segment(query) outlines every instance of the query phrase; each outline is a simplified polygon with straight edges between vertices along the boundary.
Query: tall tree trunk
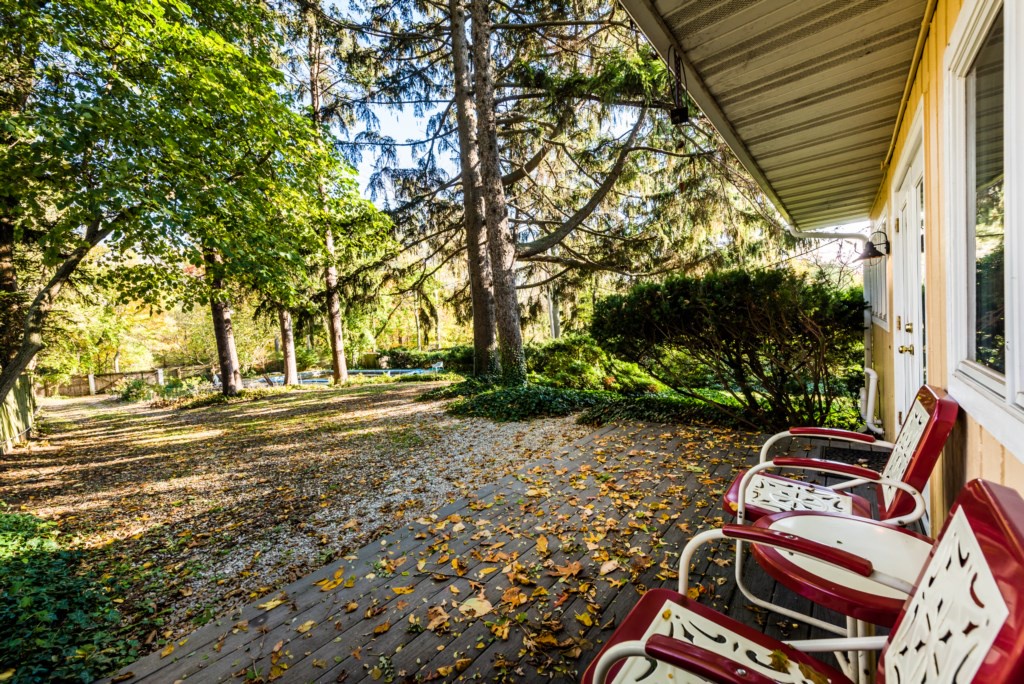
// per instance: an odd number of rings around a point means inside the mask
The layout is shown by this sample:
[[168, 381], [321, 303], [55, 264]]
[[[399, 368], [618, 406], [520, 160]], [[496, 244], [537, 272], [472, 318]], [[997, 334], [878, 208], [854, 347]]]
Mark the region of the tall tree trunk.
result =
[[51, 313], [58, 295], [73, 273], [94, 247], [108, 237], [119, 223], [123, 222], [132, 214], [127, 209], [105, 225], [99, 217], [86, 227], [84, 240], [55, 270], [46, 284], [36, 295], [25, 311], [21, 324], [21, 329], [17, 336], [16, 350], [3, 364], [0, 374], [0, 403], [2, 403], [13, 389], [22, 373], [31, 368], [36, 355], [44, 347], [42, 334], [44, 323]]
[[466, 18], [462, 0], [449, 0], [456, 114], [460, 148], [460, 159], [464, 207], [464, 217], [472, 301], [474, 354], [474, 376], [495, 375], [499, 370], [496, 342], [493, 282], [483, 223], [484, 212], [484, 196], [480, 187], [480, 173], [476, 131], [477, 125], [469, 66], [469, 50], [466, 34]]
[[560, 306], [560, 301], [554, 287], [549, 286], [547, 294], [548, 298], [550, 329], [552, 339], [559, 339], [561, 335]]
[[204, 256], [207, 266], [207, 276], [210, 280], [210, 303], [221, 379], [222, 391], [225, 396], [234, 396], [243, 388], [233, 329], [230, 306], [225, 297], [225, 289], [223, 279], [218, 272], [221, 261], [220, 255], [206, 249]]
[[486, 200], [485, 217], [487, 248], [490, 257], [494, 291], [496, 329], [498, 335], [502, 383], [509, 385], [526, 384], [526, 368], [523, 350], [520, 316], [514, 279], [515, 241], [509, 225], [507, 207], [501, 173], [497, 134], [494, 88], [494, 69], [490, 52], [491, 24], [487, 0], [471, 0], [475, 99], [477, 115], [477, 131], [482, 192]]
[[286, 386], [298, 384], [297, 365], [293, 327], [292, 317], [289, 310], [281, 306], [279, 309], [279, 319], [281, 336], [283, 359], [284, 385]]
[[[335, 384], [347, 383], [348, 373], [344, 347], [340, 297], [338, 290], [338, 280], [337, 269], [334, 263], [335, 249], [333, 230], [325, 224], [325, 243], [329, 261], [325, 273], [326, 301], [326, 311], [332, 360], [333, 380]], [[323, 61], [322, 56], [323, 45], [320, 37], [316, 15], [311, 7], [305, 11], [308, 34], [308, 46], [307, 57], [309, 66], [310, 114], [315, 130], [320, 133], [323, 123], [323, 115], [321, 107]], [[321, 204], [324, 204], [324, 191], [320, 188]]]
[[23, 293], [19, 292], [17, 273], [15, 262], [15, 233], [13, 216], [15, 197], [3, 196], [0, 200], [0, 368], [13, 361], [18, 352], [25, 314]]

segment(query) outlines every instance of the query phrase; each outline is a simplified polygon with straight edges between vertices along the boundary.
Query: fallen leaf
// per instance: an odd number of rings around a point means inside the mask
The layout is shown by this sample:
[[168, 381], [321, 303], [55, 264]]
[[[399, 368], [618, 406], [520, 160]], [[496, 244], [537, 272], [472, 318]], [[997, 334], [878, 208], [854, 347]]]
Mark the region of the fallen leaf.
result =
[[287, 602], [288, 599], [285, 597], [279, 597], [258, 605], [257, 607], [266, 611], [269, 611]]
[[385, 633], [390, 630], [391, 627], [390, 620], [388, 620], [374, 628], [373, 631], [374, 634], [381, 634]]
[[391, 591], [398, 595], [405, 595], [413, 593], [415, 590], [415, 585], [411, 585], [406, 587], [391, 587]]
[[160, 653], [160, 658], [165, 658], [173, 653], [175, 647], [173, 643], [169, 643]]
[[448, 622], [450, 617], [442, 606], [433, 606], [428, 609], [427, 617], [428, 622], [425, 628], [430, 631], [434, 631]]
[[603, 576], [611, 573], [621, 568], [616, 560], [608, 560], [602, 564], [599, 570], [599, 575]]
[[302, 634], [306, 633], [318, 624], [314, 620], [310, 620], [303, 623], [295, 629], [296, 631]]
[[461, 613], [468, 617], [480, 617], [489, 613], [493, 608], [492, 604], [487, 600], [478, 596], [474, 596], [462, 602], [458, 608]]
[[537, 549], [539, 554], [545, 555], [548, 553], [548, 549], [549, 543], [547, 537], [544, 535], [537, 537], [536, 544]]

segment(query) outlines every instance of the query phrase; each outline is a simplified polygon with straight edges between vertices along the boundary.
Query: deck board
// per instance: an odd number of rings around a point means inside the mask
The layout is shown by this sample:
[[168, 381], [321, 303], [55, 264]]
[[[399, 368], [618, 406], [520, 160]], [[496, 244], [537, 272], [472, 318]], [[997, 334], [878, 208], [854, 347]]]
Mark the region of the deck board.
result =
[[[117, 681], [156, 683], [258, 681], [305, 682], [412, 681], [574, 681], [647, 587], [674, 586], [680, 550], [693, 534], [722, 524], [721, 492], [737, 471], [755, 461], [762, 436], [717, 429], [630, 423], [595, 430], [568, 449], [524, 463], [517, 473], [437, 510], [430, 518], [414, 521], [295, 582], [197, 630], [167, 654], [153, 653], [121, 671]], [[807, 627], [751, 607], [734, 585], [731, 544], [717, 543], [699, 551], [691, 568], [691, 585], [705, 588], [700, 600], [780, 639], [804, 638], [812, 633]], [[809, 603], [778, 587], [756, 568], [748, 568], [749, 586], [794, 608], [808, 610]], [[807, 454], [854, 460], [865, 457], [863, 450], [846, 450], [827, 443], [814, 443]], [[479, 618], [462, 616], [457, 606], [474, 595], [488, 599], [493, 611]], [[427, 629], [430, 608], [443, 608], [450, 617], [447, 628]], [[520, 607], [502, 601], [513, 586], [530, 599]], [[602, 562], [615, 558], [622, 567], [601, 576]], [[342, 580], [325, 592], [316, 582]], [[282, 604], [266, 609], [278, 597]]]

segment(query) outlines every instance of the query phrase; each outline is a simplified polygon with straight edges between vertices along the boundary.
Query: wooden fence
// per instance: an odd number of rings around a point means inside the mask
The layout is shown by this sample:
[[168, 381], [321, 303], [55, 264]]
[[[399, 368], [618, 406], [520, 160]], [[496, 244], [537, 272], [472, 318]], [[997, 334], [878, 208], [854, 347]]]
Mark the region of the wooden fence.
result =
[[15, 387], [0, 406], [0, 453], [6, 453], [16, 445], [27, 439], [34, 423], [36, 405], [33, 390], [33, 383], [30, 375], [23, 375], [18, 381]]
[[142, 379], [150, 384], [157, 385], [164, 384], [168, 379], [175, 378], [181, 379], [209, 373], [209, 368], [205, 366], [192, 366], [164, 369], [156, 369], [145, 371], [97, 374], [78, 376], [72, 376], [66, 383], [56, 384], [44, 383], [38, 390], [42, 396], [80, 397], [95, 394], [104, 394], [110, 392], [121, 380]]

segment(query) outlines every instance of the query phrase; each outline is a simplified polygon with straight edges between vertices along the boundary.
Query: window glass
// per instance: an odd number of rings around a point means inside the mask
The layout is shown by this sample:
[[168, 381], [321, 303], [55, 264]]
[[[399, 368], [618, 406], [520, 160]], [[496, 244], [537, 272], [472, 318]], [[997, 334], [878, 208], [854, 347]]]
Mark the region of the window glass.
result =
[[1004, 210], [1003, 77], [1003, 14], [1001, 10], [985, 41], [969, 74], [970, 117], [971, 133], [969, 140], [973, 186], [968, 192], [973, 192], [974, 284], [974, 361], [1005, 374]]

